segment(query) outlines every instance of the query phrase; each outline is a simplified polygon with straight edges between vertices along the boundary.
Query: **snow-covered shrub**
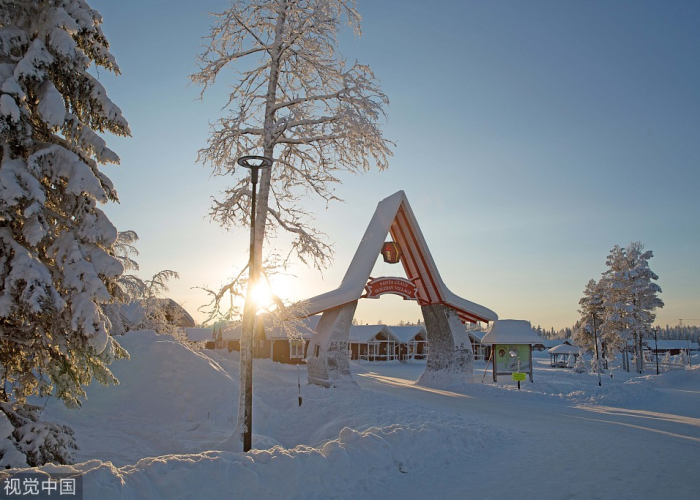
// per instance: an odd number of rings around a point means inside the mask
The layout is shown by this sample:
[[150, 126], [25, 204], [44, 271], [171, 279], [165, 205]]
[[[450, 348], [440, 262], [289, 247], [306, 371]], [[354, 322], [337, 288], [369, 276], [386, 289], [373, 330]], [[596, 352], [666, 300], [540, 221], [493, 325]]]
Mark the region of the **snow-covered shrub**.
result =
[[573, 366], [574, 371], [578, 373], [586, 373], [588, 370], [587, 364], [584, 357], [582, 352], [580, 352]]
[[666, 353], [665, 353], [662, 361], [664, 365], [664, 370], [667, 371], [670, 369], [671, 359], [670, 351], [666, 351]]
[[600, 370], [600, 373], [605, 373], [604, 363], [603, 359], [599, 359], [595, 356], [595, 352], [590, 362], [590, 373], [595, 373], [597, 374]]
[[48, 463], [65, 464], [73, 463], [75, 458], [75, 452], [78, 448], [73, 436], [73, 430], [64, 425], [39, 421], [40, 412], [38, 407], [25, 404], [14, 407], [7, 403], [0, 403], [0, 468], [11, 468], [34, 467]]

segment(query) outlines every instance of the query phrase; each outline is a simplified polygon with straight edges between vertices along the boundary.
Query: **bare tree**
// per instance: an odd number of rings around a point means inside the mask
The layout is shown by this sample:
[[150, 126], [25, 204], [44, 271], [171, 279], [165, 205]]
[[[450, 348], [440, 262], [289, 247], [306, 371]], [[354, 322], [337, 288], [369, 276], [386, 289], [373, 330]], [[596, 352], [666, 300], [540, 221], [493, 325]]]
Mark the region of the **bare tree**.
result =
[[[294, 235], [294, 241], [287, 257], [295, 255], [302, 261], [319, 269], [327, 267], [333, 252], [323, 233], [312, 225], [313, 217], [299, 202], [303, 195], [315, 195], [328, 202], [338, 199], [333, 190], [343, 172], [363, 173], [374, 165], [381, 170], [387, 167], [392, 143], [383, 137], [379, 124], [388, 101], [369, 67], [358, 63], [348, 64], [337, 52], [337, 35], [344, 20], [360, 36], [360, 19], [355, 0], [241, 0], [232, 2], [229, 8], [218, 14], [199, 59], [199, 71], [191, 76], [193, 82], [202, 86], [202, 94], [227, 70], [233, 70], [234, 80], [225, 108], [228, 114], [213, 124], [207, 147], [200, 150], [198, 160], [212, 167], [215, 174], [237, 176], [237, 182], [212, 204], [211, 217], [224, 226], [248, 227], [251, 195], [247, 173], [241, 174], [235, 163], [238, 157], [261, 153], [274, 161], [273, 168], [262, 170], [257, 208], [254, 248], [256, 268], [249, 270], [249, 284], [257, 283], [261, 272], [263, 242], [266, 235], [280, 229]], [[250, 347], [254, 326], [255, 307], [248, 290], [244, 307], [241, 366], [250, 355]], [[238, 431], [242, 433], [242, 404], [241, 400]], [[241, 388], [247, 382], [241, 369]]]

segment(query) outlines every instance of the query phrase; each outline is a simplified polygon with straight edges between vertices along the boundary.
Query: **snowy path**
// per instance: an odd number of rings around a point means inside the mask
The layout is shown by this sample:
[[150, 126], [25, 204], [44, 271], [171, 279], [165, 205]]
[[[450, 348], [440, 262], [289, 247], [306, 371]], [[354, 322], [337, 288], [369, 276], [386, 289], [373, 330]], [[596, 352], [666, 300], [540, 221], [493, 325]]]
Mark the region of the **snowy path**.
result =
[[[381, 392], [443, 413], [454, 412], [466, 418], [516, 431], [512, 441], [491, 455], [445, 472], [445, 477], [426, 478], [432, 488], [443, 489], [448, 499], [454, 490], [454, 481], [468, 481], [465, 491], [492, 499], [497, 492], [513, 491], [518, 498], [615, 498], [619, 499], [670, 498], [697, 498], [700, 487], [696, 472], [700, 451], [700, 418], [676, 414], [670, 406], [666, 412], [599, 406], [574, 406], [560, 399], [543, 402], [541, 397], [527, 400], [519, 395], [506, 393], [496, 398], [479, 394], [468, 396], [416, 387], [403, 373], [391, 374], [383, 366], [381, 375], [358, 367], [355, 378], [362, 389]], [[682, 396], [690, 401], [683, 408], [694, 406], [700, 414], [700, 391], [674, 391], [673, 401]], [[686, 477], [687, 481], [673, 482], [670, 478]], [[522, 486], [533, 484], [533, 477], [537, 488]]]

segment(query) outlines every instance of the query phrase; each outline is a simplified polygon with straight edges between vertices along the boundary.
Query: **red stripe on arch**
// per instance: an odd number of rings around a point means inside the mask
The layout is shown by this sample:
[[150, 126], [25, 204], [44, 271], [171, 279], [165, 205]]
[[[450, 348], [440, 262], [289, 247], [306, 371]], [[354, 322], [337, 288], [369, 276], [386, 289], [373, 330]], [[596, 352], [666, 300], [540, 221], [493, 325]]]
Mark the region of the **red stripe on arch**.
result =
[[407, 275], [411, 273], [410, 279], [416, 279], [422, 293], [423, 302], [427, 304], [434, 303], [436, 299], [435, 295], [428, 287], [429, 283], [427, 282], [425, 277], [426, 271], [420, 267], [420, 262], [416, 254], [420, 255], [420, 250], [414, 241], [413, 242], [408, 234], [408, 228], [405, 219], [400, 219], [398, 212], [394, 221], [394, 225], [404, 248], [405, 248], [406, 262], [408, 265], [408, 269], [405, 268]]
[[423, 303], [429, 296], [422, 279], [419, 279], [421, 276], [416, 264], [416, 260], [411, 247], [397, 219], [395, 218], [391, 226], [390, 231], [393, 239], [398, 242], [402, 250], [401, 261], [407, 276], [409, 279], [418, 281], [416, 284], [420, 290], [421, 300]]
[[[440, 289], [437, 285], [434, 277], [424, 255], [413, 230], [408, 221], [408, 218], [404, 210], [403, 203], [396, 214], [400, 224], [403, 223], [410, 237], [410, 241], [415, 245], [420, 261], [417, 262], [417, 266], [422, 267], [430, 283], [430, 288], [435, 292], [429, 295], [432, 303], [441, 303], [443, 299], [440, 292]], [[426, 276], [420, 276], [425, 280]], [[428, 289], [427, 283], [425, 283]]]

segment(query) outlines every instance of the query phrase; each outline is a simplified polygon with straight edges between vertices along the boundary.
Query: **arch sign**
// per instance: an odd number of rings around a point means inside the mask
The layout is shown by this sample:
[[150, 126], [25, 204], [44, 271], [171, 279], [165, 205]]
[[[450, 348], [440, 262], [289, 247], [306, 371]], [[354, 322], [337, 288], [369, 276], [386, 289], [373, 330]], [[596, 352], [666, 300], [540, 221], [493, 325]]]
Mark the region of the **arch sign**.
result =
[[365, 286], [365, 294], [360, 297], [375, 299], [380, 297], [381, 295], [389, 293], [401, 296], [405, 300], [418, 300], [418, 288], [412, 280], [396, 277], [389, 277], [371, 278]]

